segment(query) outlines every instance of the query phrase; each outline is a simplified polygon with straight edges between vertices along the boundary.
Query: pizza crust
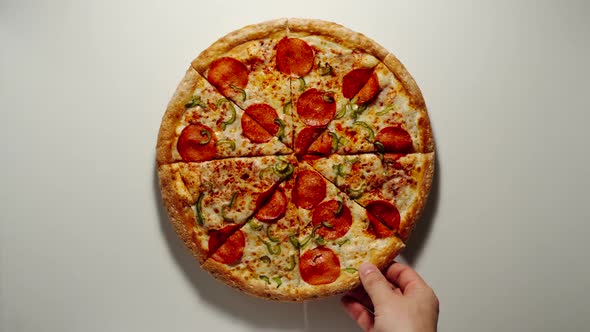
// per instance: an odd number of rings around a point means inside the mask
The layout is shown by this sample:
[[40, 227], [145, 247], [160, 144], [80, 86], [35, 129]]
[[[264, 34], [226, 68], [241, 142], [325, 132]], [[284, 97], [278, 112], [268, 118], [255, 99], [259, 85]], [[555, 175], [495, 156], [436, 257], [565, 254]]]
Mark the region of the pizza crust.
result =
[[186, 187], [179, 172], [177, 164], [159, 166], [158, 173], [160, 181], [160, 187], [162, 198], [172, 225], [176, 233], [201, 265], [207, 258], [207, 249], [203, 246], [195, 244], [192, 238], [194, 230], [195, 216], [194, 212], [191, 207], [193, 203], [193, 199], [190, 192]]
[[284, 18], [263, 22], [258, 24], [250, 25], [234, 31], [221, 38], [214, 43], [200, 54], [197, 58], [192, 61], [192, 67], [200, 73], [204, 73], [212, 61], [222, 56], [233, 48], [249, 41], [272, 37], [273, 35], [284, 34], [286, 30], [287, 19]]
[[370, 54], [383, 61], [389, 52], [385, 48], [363, 34], [356, 32], [336, 23], [319, 20], [294, 18], [289, 18], [287, 23], [288, 29], [288, 33], [295, 33], [300, 32], [312, 35], [319, 35], [331, 38], [336, 42], [349, 48], [354, 50], [358, 50], [362, 52]]
[[176, 129], [185, 111], [184, 105], [190, 100], [200, 75], [193, 68], [189, 67], [185, 75], [176, 90], [171, 100], [163, 117], [158, 137], [156, 149], [156, 161], [158, 166], [174, 162], [173, 154], [174, 146], [176, 143]]

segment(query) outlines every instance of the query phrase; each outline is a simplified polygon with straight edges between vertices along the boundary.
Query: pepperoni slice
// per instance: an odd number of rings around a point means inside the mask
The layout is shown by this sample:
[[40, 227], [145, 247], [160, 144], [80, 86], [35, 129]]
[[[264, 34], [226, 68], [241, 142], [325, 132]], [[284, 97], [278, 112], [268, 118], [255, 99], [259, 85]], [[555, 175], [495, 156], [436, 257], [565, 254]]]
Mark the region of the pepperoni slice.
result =
[[385, 152], [400, 153], [409, 153], [413, 152], [413, 146], [412, 139], [409, 133], [405, 130], [399, 127], [390, 126], [383, 129], [378, 133], [376, 137], [376, 141], [381, 142], [384, 148]]
[[221, 247], [211, 256], [214, 260], [224, 264], [231, 265], [236, 263], [242, 258], [244, 250], [245, 244], [245, 234], [240, 230], [235, 231]]
[[255, 216], [255, 217], [261, 221], [269, 223], [273, 222], [281, 218], [285, 215], [288, 201], [286, 196], [283, 190], [279, 188], [279, 189], [275, 191], [270, 198], [258, 211]]
[[326, 126], [334, 118], [336, 110], [336, 103], [332, 94], [312, 88], [304, 92], [297, 101], [296, 110], [302, 122], [308, 126], [319, 127]]
[[212, 255], [224, 244], [233, 233], [240, 229], [240, 225], [234, 224], [236, 225], [229, 225], [221, 229], [215, 230], [211, 230], [209, 233], [209, 237], [208, 244], [209, 254]]
[[302, 155], [306, 154], [309, 148], [313, 143], [321, 134], [325, 129], [317, 127], [304, 127], [298, 134], [295, 140], [295, 153], [298, 155]]
[[251, 117], [267, 131], [272, 136], [276, 135], [280, 127], [278, 123], [275, 123], [275, 120], [278, 119], [278, 115], [275, 109], [271, 106], [267, 104], [253, 104], [247, 108], [244, 112]]
[[312, 209], [326, 197], [326, 183], [322, 176], [313, 171], [307, 170], [297, 173], [295, 186], [293, 190], [293, 200], [297, 206], [308, 210]]
[[205, 161], [210, 160], [216, 155], [216, 142], [217, 140], [215, 134], [210, 127], [200, 124], [191, 124], [184, 128], [179, 137], [177, 144], [177, 149], [183, 161]]
[[374, 234], [377, 238], [382, 238], [391, 237], [395, 235], [395, 232], [388, 228], [380, 222], [374, 217], [368, 213], [367, 214], [370, 223], [370, 227], [369, 229], [370, 233]]
[[[400, 215], [398, 209], [392, 204], [386, 201], [382, 200], [376, 200], [378, 201], [373, 201], [366, 205], [366, 209], [368, 218], [377, 234], [381, 233], [386, 234], [386, 230], [381, 229], [380, 224], [389, 229], [391, 233], [395, 232], [399, 228], [400, 222]], [[392, 234], [387, 236], [394, 235]]]
[[246, 114], [242, 114], [241, 123], [242, 131], [243, 135], [249, 139], [253, 142], [258, 143], [264, 143], [269, 141], [274, 137], [267, 131], [257, 122], [250, 116]]
[[317, 234], [328, 240], [338, 239], [346, 234], [352, 225], [352, 218], [350, 209], [342, 202], [335, 200], [331, 200], [318, 205], [314, 210], [312, 220], [313, 226], [323, 226], [317, 229]]
[[373, 73], [367, 82], [356, 95], [357, 100], [356, 101], [357, 104], [363, 104], [373, 99], [378, 93], [380, 88], [378, 79], [376, 74]]
[[342, 90], [343, 95], [345, 98], [352, 99], [367, 83], [371, 77], [374, 69], [368, 68], [357, 68], [359, 69], [354, 69], [348, 73], [343, 77]]
[[222, 94], [229, 97], [233, 97], [241, 93], [238, 88], [242, 89], [246, 87], [248, 83], [248, 70], [245, 64], [234, 58], [228, 57], [223, 57], [213, 61], [209, 67], [208, 78], [209, 82], [220, 90]]
[[313, 154], [325, 155], [329, 155], [332, 151], [332, 147], [333, 139], [329, 132], [330, 131], [324, 131], [318, 139], [317, 139], [309, 146], [308, 153]]
[[289, 38], [285, 37], [277, 44], [276, 53], [276, 58], [278, 70], [288, 75], [293, 74], [302, 77], [308, 74], [312, 69], [314, 62], [314, 56], [313, 49], [303, 40], [296, 38]]
[[337, 256], [331, 249], [324, 247], [319, 247], [308, 251], [301, 255], [299, 267], [302, 279], [309, 284], [316, 285], [328, 284], [337, 280], [341, 272], [339, 260]]

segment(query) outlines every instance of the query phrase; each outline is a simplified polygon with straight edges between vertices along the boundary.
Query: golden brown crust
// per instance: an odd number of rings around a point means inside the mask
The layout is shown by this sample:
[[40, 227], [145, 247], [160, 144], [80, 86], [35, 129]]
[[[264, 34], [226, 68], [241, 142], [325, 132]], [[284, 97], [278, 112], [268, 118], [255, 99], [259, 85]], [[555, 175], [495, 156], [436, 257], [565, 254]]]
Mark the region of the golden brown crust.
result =
[[220, 263], [212, 259], [209, 259], [201, 266], [217, 279], [232, 287], [236, 288], [246, 293], [257, 297], [279, 301], [297, 301], [301, 300], [295, 295], [296, 289], [292, 290], [292, 295], [285, 291], [285, 286], [281, 289], [266, 287], [263, 283], [257, 282], [250, 282], [245, 276], [237, 273], [233, 273], [230, 266]]
[[434, 140], [425, 102], [420, 89], [411, 75], [404, 66], [393, 54], [389, 53], [382, 61], [387, 68], [393, 73], [403, 86], [410, 98], [410, 102], [412, 106], [422, 113], [419, 124], [423, 146], [423, 152], [430, 152], [434, 151]]
[[199, 73], [189, 66], [184, 77], [178, 86], [171, 100], [163, 117], [158, 137], [156, 152], [156, 160], [158, 166], [174, 162], [172, 151], [177, 138], [176, 131], [178, 125], [185, 111], [184, 105], [190, 100], [198, 80], [201, 79]]
[[209, 66], [212, 61], [222, 56], [230, 50], [237, 46], [252, 40], [256, 40], [271, 37], [277, 34], [284, 34], [286, 30], [287, 19], [283, 18], [264, 22], [258, 24], [250, 25], [234, 31], [221, 38], [214, 43], [200, 54], [197, 58], [192, 61], [192, 67], [200, 73], [203, 74]]
[[356, 32], [336, 23], [321, 20], [294, 18], [289, 18], [287, 24], [289, 34], [299, 32], [311, 35], [319, 35], [331, 38], [336, 42], [349, 48], [354, 50], [358, 50], [362, 52], [370, 54], [383, 61], [389, 52], [382, 46], [373, 40], [360, 33]]
[[401, 224], [399, 231], [400, 236], [405, 243], [407, 241], [415, 225], [418, 220], [429, 195], [435, 170], [435, 156], [434, 151], [425, 155], [422, 173], [416, 178], [419, 184], [417, 191], [417, 197], [413, 205], [408, 210], [406, 217], [406, 222]]
[[201, 265], [207, 259], [207, 248], [195, 244], [193, 238], [195, 219], [195, 214], [191, 207], [193, 200], [189, 191], [183, 183], [177, 164], [159, 166], [158, 173], [160, 181], [160, 188], [162, 195], [162, 199], [172, 225], [176, 233], [191, 251]]

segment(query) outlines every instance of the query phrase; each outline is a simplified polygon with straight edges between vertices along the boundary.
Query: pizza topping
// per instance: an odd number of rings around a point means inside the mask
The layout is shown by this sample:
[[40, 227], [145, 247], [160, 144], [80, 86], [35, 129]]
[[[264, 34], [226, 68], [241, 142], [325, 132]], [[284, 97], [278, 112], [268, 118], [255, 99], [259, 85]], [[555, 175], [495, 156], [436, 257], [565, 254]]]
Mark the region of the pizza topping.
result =
[[342, 239], [335, 242], [339, 247], [340, 247], [345, 244], [351, 241], [349, 240], [351, 239], [345, 238]]
[[321, 236], [317, 236], [314, 240], [315, 243], [321, 246], [326, 244], [327, 243], [323, 237]]
[[270, 241], [276, 243], [280, 241], [278, 238], [273, 237], [271, 233], [270, 232], [270, 226], [268, 226], [267, 228], [266, 226], [266, 231], [265, 231], [267, 236]]
[[378, 237], [393, 236], [395, 231], [399, 228], [400, 220], [400, 215], [398, 209], [392, 204], [383, 200], [376, 201], [373, 201], [366, 205], [367, 216], [375, 232]]
[[357, 121], [352, 124], [359, 126], [360, 126], [366, 129], [368, 133], [368, 139], [370, 142], [374, 141], [375, 137], [375, 134], [373, 128], [365, 122], [359, 121]]
[[393, 104], [390, 104], [381, 111], [377, 112], [376, 115], [380, 116], [384, 115], [397, 108], [397, 105]]
[[334, 213], [335, 216], [339, 216], [342, 212], [343, 207], [344, 205], [343, 201], [337, 201], [339, 205], [337, 209]]
[[315, 238], [316, 230], [323, 226], [321, 225], [314, 225], [312, 229], [311, 234], [305, 238], [298, 244], [300, 246], [297, 248], [304, 248], [311, 240]]
[[227, 57], [223, 57], [213, 61], [210, 65], [207, 78], [210, 83], [220, 90], [223, 95], [232, 97], [241, 92], [235, 88], [244, 89], [248, 83], [248, 68], [241, 62], [235, 58]]
[[303, 92], [304, 91], [306, 86], [306, 82], [304, 78], [302, 77], [301, 77], [298, 79], [300, 83], [299, 90], [301, 92]]
[[344, 97], [350, 99], [356, 96], [367, 83], [371, 77], [373, 72], [373, 68], [357, 68], [359, 69], [354, 69], [348, 73], [343, 77], [342, 88], [342, 92]]
[[245, 245], [245, 234], [239, 229], [241, 225], [231, 225], [219, 230], [215, 230], [210, 233], [208, 245], [210, 254], [212, 252], [211, 258], [221, 263], [230, 265], [236, 263], [242, 257]]
[[[277, 189], [272, 195], [268, 201], [256, 213], [255, 217], [261, 221], [269, 223], [273, 222], [281, 218], [285, 215], [288, 201], [286, 196], [282, 189]], [[269, 234], [269, 238], [272, 242], [272, 239]], [[267, 236], [268, 234], [268, 228], [267, 229]]]
[[255, 223], [251, 218], [248, 222], [249, 227], [253, 230], [256, 231], [258, 231], [262, 229], [263, 227], [263, 225], [258, 223]]
[[322, 221], [321, 223], [323, 227], [330, 228], [334, 228], [334, 226], [326, 221]]
[[265, 143], [270, 141], [274, 136], [267, 131], [257, 122], [253, 118], [244, 113], [241, 119], [242, 132], [245, 137], [256, 143]]
[[268, 277], [264, 275], [260, 275], [259, 278], [260, 279], [264, 281], [268, 284], [270, 285], [270, 281], [269, 277]]
[[324, 247], [319, 247], [308, 251], [307, 251], [301, 255], [299, 266], [301, 278], [309, 284], [316, 285], [329, 284], [337, 280], [340, 274], [340, 263], [338, 257], [331, 249]]
[[324, 76], [329, 75], [332, 73], [332, 66], [331, 66], [326, 62], [323, 67], [319, 62], [318, 65], [317, 70], [320, 75], [320, 76]]
[[373, 73], [365, 84], [356, 95], [358, 105], [359, 104], [364, 104], [372, 100], [376, 96], [380, 89], [378, 80], [377, 75]]
[[348, 190], [348, 194], [351, 199], [356, 199], [360, 197], [364, 193], [365, 187], [365, 186], [361, 184], [359, 187], [355, 188], [349, 188]]
[[190, 108], [192, 108], [198, 106], [202, 107], [203, 108], [207, 108], [207, 105], [202, 101], [200, 96], [198, 96], [194, 95], [190, 101], [183, 106], [187, 109]]
[[296, 110], [302, 122], [308, 126], [319, 127], [326, 126], [334, 118], [336, 109], [336, 104], [332, 95], [328, 93], [313, 88], [304, 92], [297, 101]]
[[202, 226], [204, 223], [204, 217], [202, 213], [202, 209], [201, 207], [202, 201], [205, 195], [205, 193], [204, 192], [200, 192], [196, 202], [195, 211], [196, 209], [196, 221], [198, 225]]
[[296, 155], [302, 155], [306, 154], [309, 148], [312, 144], [321, 134], [324, 130], [323, 128], [313, 127], [304, 127], [298, 134], [295, 140], [295, 147], [294, 147]]
[[272, 167], [272, 169], [275, 173], [276, 174], [284, 179], [290, 177], [294, 170], [294, 166], [288, 161], [280, 158], [278, 158], [278, 162]]
[[[334, 227], [322, 227], [317, 230], [318, 235], [329, 240], [335, 240], [345, 235], [349, 230], [352, 224], [352, 217], [350, 209], [344, 204], [336, 200], [331, 200], [320, 204], [314, 210], [312, 218], [312, 223], [315, 225], [321, 225], [325, 222]], [[340, 208], [341, 210], [339, 214], [336, 213]]]
[[334, 141], [331, 135], [332, 133], [328, 131], [324, 131], [308, 148], [307, 152], [311, 154], [323, 155], [327, 155], [331, 153], [334, 145]]
[[280, 119], [278, 118], [274, 120], [274, 124], [275, 123], [279, 125], [279, 129], [276, 135], [280, 140], [283, 140], [285, 137], [284, 133], [285, 129], [285, 125], [283, 121]]
[[183, 161], [203, 161], [210, 160], [216, 155], [216, 137], [210, 128], [201, 124], [191, 124], [184, 128], [179, 137], [177, 144], [177, 149]]
[[230, 149], [233, 151], [235, 151], [236, 147], [236, 144], [234, 140], [226, 139], [222, 139], [224, 140], [219, 140], [217, 143], [218, 147], [219, 145], [223, 145], [225, 144], [229, 145]]
[[291, 255], [290, 258], [290, 264], [288, 268], [284, 270], [288, 271], [292, 271], [295, 268], [296, 264], [296, 259], [294, 255]]
[[273, 255], [277, 255], [281, 253], [281, 248], [280, 243], [278, 243], [274, 246], [273, 247], [272, 243], [265, 241], [261, 238], [259, 236], [259, 240], [264, 243], [266, 247], [268, 252]]
[[291, 38], [285, 37], [278, 42], [276, 49], [276, 58], [278, 70], [289, 75], [293, 74], [300, 77], [307, 75], [312, 69], [314, 62], [314, 56], [313, 49], [303, 40], [296, 38]]
[[290, 115], [292, 107], [292, 100], [289, 100], [283, 107], [283, 113], [286, 115]]
[[221, 211], [221, 215], [224, 220], [229, 222], [233, 222], [226, 214], [226, 209], [231, 209], [234, 203], [237, 196], [238, 192], [234, 192], [232, 195], [229, 203], [222, 206]]
[[383, 146], [383, 150], [386, 152], [399, 153], [409, 153], [413, 152], [413, 144], [412, 139], [409, 133], [403, 129], [399, 127], [395, 127], [391, 126], [383, 129], [378, 133], [376, 137], [376, 141], [380, 142]]
[[382, 154], [385, 152], [385, 148], [383, 144], [379, 141], [375, 141], [374, 144], [375, 147], [378, 152]]
[[271, 260], [269, 256], [265, 255], [260, 258], [260, 259], [263, 263], [270, 264], [271, 262]]
[[236, 118], [236, 111], [231, 101], [226, 98], [220, 98], [217, 103], [217, 107], [221, 107], [224, 103], [227, 103], [229, 108], [231, 112], [231, 117], [227, 120], [222, 122], [222, 130], [225, 130], [227, 126], [232, 124], [235, 122]]
[[358, 269], [350, 267], [346, 267], [348, 268], [343, 268], [342, 270], [352, 274], [353, 273], [359, 272], [358, 271]]
[[291, 234], [290, 236], [289, 234], [289, 241], [293, 246], [296, 249], [300, 248], [300, 244], [295, 234]]
[[360, 104], [362, 105], [356, 104], [355, 105], [356, 100], [355, 102], [356, 96], [349, 104], [349, 108], [351, 112], [351, 118], [356, 122], [359, 116], [367, 109], [367, 105], [365, 104]]
[[340, 138], [333, 132], [328, 132], [328, 134], [332, 139], [331, 153], [335, 153], [338, 149], [340, 141]]
[[281, 286], [282, 282], [281, 277], [278, 276], [276, 277], [271, 278], [277, 283], [277, 287], [275, 288], [279, 288]]
[[344, 117], [349, 108], [349, 103], [346, 103], [338, 112], [335, 116], [335, 119], [340, 119]]
[[297, 173], [297, 176], [295, 186], [293, 190], [294, 202], [299, 207], [310, 210], [314, 208], [319, 202], [323, 201], [326, 196], [326, 184], [322, 176], [315, 172], [308, 170]]
[[271, 135], [276, 135], [279, 130], [280, 126], [275, 121], [278, 117], [278, 115], [274, 108], [270, 105], [261, 103], [262, 104], [254, 104], [250, 106], [244, 111], [247, 115], [251, 117], [267, 131]]
[[242, 98], [242, 101], [245, 101], [247, 98], [247, 94], [245, 90], [241, 88], [234, 85], [235, 84], [231, 84], [229, 85], [231, 89], [235, 90], [235, 91], [240, 93]]

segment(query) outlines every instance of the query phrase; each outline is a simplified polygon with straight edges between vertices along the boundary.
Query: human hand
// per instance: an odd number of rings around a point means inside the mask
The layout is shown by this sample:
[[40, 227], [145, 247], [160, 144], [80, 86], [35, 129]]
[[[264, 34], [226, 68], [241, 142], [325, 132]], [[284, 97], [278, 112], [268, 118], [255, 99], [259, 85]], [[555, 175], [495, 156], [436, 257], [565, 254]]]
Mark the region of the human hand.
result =
[[[359, 267], [359, 271], [363, 287], [358, 288], [346, 294], [341, 300], [346, 311], [364, 331], [377, 332], [431, 332], [436, 331], [439, 311], [439, 302], [434, 292], [416, 272], [410, 266], [395, 262], [386, 271], [385, 276], [373, 265], [369, 263], [364, 263]], [[369, 310], [374, 311], [373, 315]]]

